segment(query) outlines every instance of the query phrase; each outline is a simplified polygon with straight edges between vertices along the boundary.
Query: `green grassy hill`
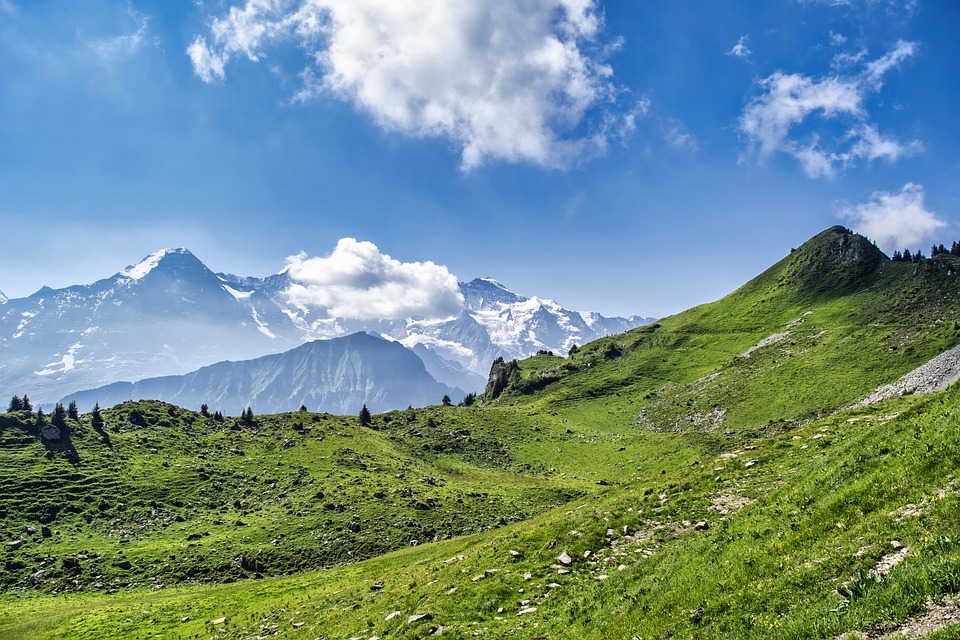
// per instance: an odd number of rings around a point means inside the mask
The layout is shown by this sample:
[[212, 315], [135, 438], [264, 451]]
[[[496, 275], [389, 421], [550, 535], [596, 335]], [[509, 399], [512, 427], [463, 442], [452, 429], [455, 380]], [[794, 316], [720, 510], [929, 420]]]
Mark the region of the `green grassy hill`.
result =
[[[382, 414], [366, 429], [356, 419], [302, 412], [257, 418], [252, 427], [155, 402], [126, 403], [104, 412], [104, 430], [75, 422], [62, 442], [42, 442], [31, 417], [0, 416], [0, 525], [7, 539], [0, 588], [0, 638], [208, 637], [417, 638], [437, 633], [452, 637], [580, 638], [753, 637], [875, 637], [936, 619], [924, 606], [960, 592], [960, 390], [905, 397], [847, 412], [840, 410], [960, 342], [960, 259], [945, 254], [918, 264], [891, 263], [867, 241], [837, 226], [818, 235], [735, 293], [652, 325], [585, 345], [566, 358], [545, 355], [505, 364], [497, 391], [471, 407], [436, 407]], [[960, 637], [957, 625], [937, 637]]]

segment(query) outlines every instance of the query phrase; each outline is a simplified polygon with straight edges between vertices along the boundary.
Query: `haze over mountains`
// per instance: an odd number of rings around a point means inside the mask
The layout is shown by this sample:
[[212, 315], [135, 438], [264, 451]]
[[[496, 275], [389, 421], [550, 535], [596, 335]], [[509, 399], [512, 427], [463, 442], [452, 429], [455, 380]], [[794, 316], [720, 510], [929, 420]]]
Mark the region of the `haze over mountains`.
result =
[[[459, 313], [442, 318], [366, 319], [331, 317], [320, 310], [290, 299], [288, 292], [298, 281], [286, 270], [264, 278], [215, 273], [186, 249], [165, 249], [98, 282], [55, 290], [45, 287], [29, 297], [0, 301], [0, 394], [28, 393], [35, 402], [50, 403], [81, 390], [118, 382], [185, 374], [223, 360], [244, 360], [286, 352], [307, 342], [346, 336], [362, 331], [399, 342], [416, 353], [440, 389], [482, 390], [491, 361], [500, 355], [507, 359], [525, 357], [539, 350], [566, 351], [569, 347], [653, 321], [651, 317], [607, 318], [597, 313], [569, 311], [552, 301], [515, 295], [493, 279], [483, 278], [458, 285], [464, 301]], [[355, 378], [349, 384], [369, 387]]]

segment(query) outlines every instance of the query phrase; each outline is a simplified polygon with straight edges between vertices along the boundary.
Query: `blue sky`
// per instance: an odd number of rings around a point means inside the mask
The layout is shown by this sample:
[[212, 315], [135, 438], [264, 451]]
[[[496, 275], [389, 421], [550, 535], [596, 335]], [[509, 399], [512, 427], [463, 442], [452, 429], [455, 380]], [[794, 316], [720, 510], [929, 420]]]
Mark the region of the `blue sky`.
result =
[[864, 231], [886, 250], [960, 240], [960, 136], [956, 105], [960, 84], [960, 4], [917, 0], [658, 2], [570, 0], [396, 2], [392, 0], [110, 0], [0, 0], [0, 219], [6, 234], [0, 261], [0, 287], [10, 298], [104, 277], [164, 246], [186, 246], [214, 270], [263, 276], [283, 268], [289, 255], [329, 258], [337, 247], [376, 247], [400, 264], [431, 261], [463, 280], [490, 275], [518, 293], [552, 298], [570, 308], [613, 314], [666, 315], [724, 295], [832, 223]]

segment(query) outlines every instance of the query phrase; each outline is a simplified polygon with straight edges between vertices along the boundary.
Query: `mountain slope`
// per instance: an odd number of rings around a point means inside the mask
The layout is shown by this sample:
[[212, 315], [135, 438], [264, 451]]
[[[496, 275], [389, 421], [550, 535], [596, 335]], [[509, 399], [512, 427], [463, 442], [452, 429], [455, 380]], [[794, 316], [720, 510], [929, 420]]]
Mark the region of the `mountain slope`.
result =
[[122, 382], [70, 395], [65, 401], [75, 400], [81, 408], [91, 408], [96, 401], [106, 407], [129, 400], [149, 399], [165, 401], [187, 407], [209, 406], [211, 411], [218, 410], [237, 416], [249, 406], [259, 413], [276, 413], [295, 410], [303, 404], [320, 413], [355, 414], [364, 403], [372, 412], [438, 403], [444, 395], [449, 395], [456, 401], [463, 397], [463, 392], [437, 382], [427, 371], [416, 355], [399, 344], [363, 333], [356, 333], [348, 337], [310, 342], [287, 352], [245, 361], [216, 363], [185, 375], [150, 378], [133, 383]]

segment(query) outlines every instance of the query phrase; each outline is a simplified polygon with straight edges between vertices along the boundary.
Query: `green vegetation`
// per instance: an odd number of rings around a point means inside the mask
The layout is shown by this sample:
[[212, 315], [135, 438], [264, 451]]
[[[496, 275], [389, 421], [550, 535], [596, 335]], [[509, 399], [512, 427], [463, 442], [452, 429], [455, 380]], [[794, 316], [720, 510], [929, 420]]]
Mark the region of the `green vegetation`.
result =
[[[960, 593], [960, 388], [843, 409], [959, 342], [960, 258], [946, 251], [919, 262], [890, 262], [864, 239], [836, 227], [822, 233], [733, 294], [652, 325], [572, 349], [567, 359], [545, 352], [523, 361], [495, 363], [487, 393], [464, 403], [350, 418], [299, 412], [232, 419], [155, 402], [128, 403], [77, 419], [67, 413], [59, 440], [43, 439], [34, 414], [20, 410], [0, 417], [0, 524], [7, 538], [0, 581], [0, 638], [253, 638], [420, 638], [438, 632], [450, 637], [582, 638], [834, 638], [853, 631], [878, 636], [922, 619], [927, 604]], [[956, 625], [933, 637], [959, 637]]]

